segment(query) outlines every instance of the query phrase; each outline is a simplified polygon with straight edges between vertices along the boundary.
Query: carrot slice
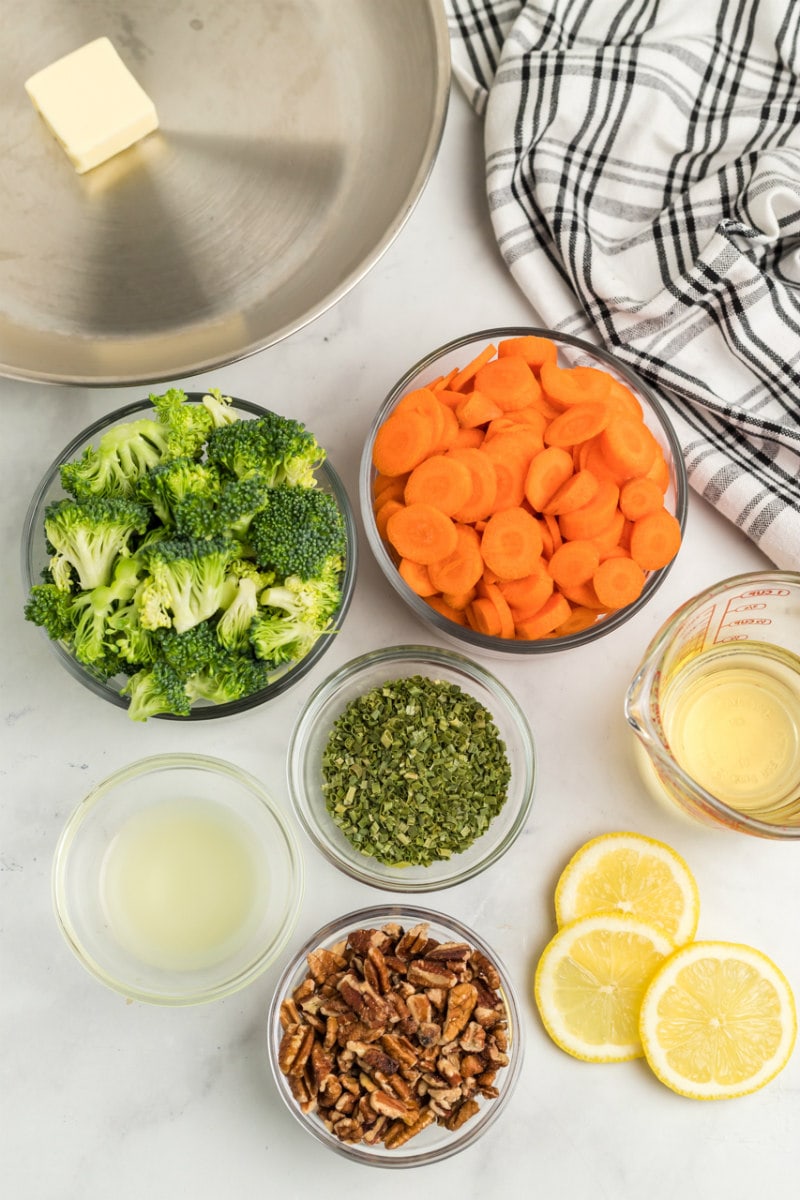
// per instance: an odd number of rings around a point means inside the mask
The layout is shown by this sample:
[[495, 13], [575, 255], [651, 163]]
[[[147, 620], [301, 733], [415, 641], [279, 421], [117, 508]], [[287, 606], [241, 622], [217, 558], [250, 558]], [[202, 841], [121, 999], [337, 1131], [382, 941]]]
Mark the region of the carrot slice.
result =
[[556, 343], [551, 339], [535, 335], [522, 335], [500, 341], [498, 345], [498, 356], [502, 358], [508, 356], [519, 356], [530, 366], [535, 370], [539, 370], [545, 362], [557, 363], [558, 351]]
[[542, 512], [556, 491], [573, 475], [573, 463], [571, 455], [562, 447], [547, 447], [531, 460], [524, 482], [524, 494], [533, 509]]
[[449, 372], [433, 382], [427, 385], [430, 389], [436, 391], [440, 398], [444, 400], [442, 393], [449, 391], [449, 385], [458, 373], [458, 368], [454, 368]]
[[467, 608], [466, 612], [469, 623], [476, 631], [491, 637], [500, 636], [502, 624], [500, 614], [490, 599], [486, 597], [476, 597]]
[[526, 618], [518, 623], [515, 628], [517, 637], [527, 640], [537, 640], [546, 636], [568, 619], [571, 611], [570, 605], [565, 596], [558, 592], [554, 593], [546, 600], [538, 612]]
[[390, 515], [386, 524], [386, 537], [400, 556], [427, 565], [450, 554], [455, 548], [457, 541], [456, 527], [453, 521], [440, 510], [429, 504], [420, 502], [404, 506]]
[[472, 477], [467, 467], [455, 457], [447, 454], [432, 454], [410, 472], [405, 488], [404, 497], [406, 506], [425, 502], [451, 517], [465, 504], [472, 491]]
[[463, 396], [455, 408], [455, 415], [461, 428], [472, 428], [483, 425], [495, 418], [502, 416], [502, 410], [496, 402], [482, 392], [478, 391], [472, 391]]
[[475, 388], [494, 401], [506, 413], [530, 405], [540, 393], [540, 386], [530, 366], [520, 356], [511, 356], [492, 360], [479, 369], [475, 377]]
[[611, 418], [612, 411], [608, 405], [602, 402], [584, 402], [571, 405], [549, 423], [544, 432], [544, 441], [546, 445], [568, 447], [587, 441], [601, 433], [605, 429]]
[[635, 601], [641, 593], [645, 582], [645, 574], [641, 567], [630, 557], [611, 557], [599, 564], [593, 576], [592, 581], [597, 596], [604, 608], [610, 610], [622, 608]]
[[505, 598], [515, 618], [515, 622], [536, 613], [554, 590], [554, 582], [543, 561], [541, 565], [529, 575], [517, 580], [500, 581], [497, 586]]
[[563, 538], [557, 517], [550, 513], [544, 513], [542, 519], [548, 531], [553, 554], [562, 544]]
[[559, 590], [568, 601], [575, 606], [589, 608], [599, 613], [605, 611], [603, 604], [599, 599], [591, 581], [566, 587], [560, 586]]
[[450, 606], [442, 596], [437, 594], [424, 598], [426, 603], [433, 609], [446, 619], [454, 623], [465, 627], [468, 623], [465, 613]]
[[374, 501], [374, 510], [377, 513], [382, 505], [391, 499], [403, 501], [406, 483], [409, 476], [406, 475], [391, 477], [381, 477], [391, 480], [388, 484], [382, 487], [380, 491], [376, 493]]
[[451, 446], [450, 449], [467, 447], [476, 448], [480, 447], [484, 439], [484, 431], [482, 427], [478, 426], [473, 428], [464, 427], [459, 429], [458, 433]]
[[430, 431], [430, 445], [435, 446], [438, 442], [442, 432], [445, 406], [439, 400], [436, 394], [428, 388], [422, 387], [405, 394], [397, 403], [394, 410], [394, 415], [403, 413], [414, 412], [421, 416], [427, 421]]
[[601, 554], [601, 558], [605, 556], [608, 551], [618, 546], [626, 525], [626, 519], [620, 510], [616, 508], [608, 524], [592, 536], [590, 540], [596, 545]]
[[465, 592], [453, 593], [442, 593], [442, 600], [451, 608], [460, 612], [465, 610], [475, 597], [476, 592], [474, 587]]
[[608, 397], [608, 401], [614, 410], [619, 413], [624, 413], [643, 421], [643, 409], [641, 403], [632, 391], [612, 376]]
[[442, 453], [450, 447], [455, 441], [461, 428], [454, 410], [443, 404], [441, 404], [441, 431], [438, 440], [431, 448], [431, 453]]
[[475, 377], [480, 368], [491, 360], [496, 352], [496, 347], [490, 343], [485, 347], [450, 380], [450, 388], [454, 391], [462, 391], [467, 383]]
[[453, 515], [457, 521], [471, 523], [481, 519], [486, 519], [492, 512], [497, 497], [497, 476], [492, 459], [475, 448], [454, 447], [448, 452], [448, 456], [463, 464], [469, 472], [471, 481], [471, 491], [464, 503]]
[[532, 572], [542, 552], [542, 538], [535, 518], [519, 506], [495, 512], [489, 519], [481, 538], [481, 553], [486, 564], [500, 579], [511, 579], [520, 578]]
[[552, 631], [554, 637], [565, 637], [590, 627], [596, 623], [600, 614], [597, 609], [587, 608], [575, 604], [571, 609], [569, 617]]
[[497, 611], [500, 619], [500, 630], [498, 636], [505, 639], [513, 639], [515, 630], [513, 617], [508, 602], [497, 584], [490, 583], [482, 579], [477, 586], [478, 597], [487, 599], [493, 604]]
[[620, 415], [612, 418], [600, 435], [599, 442], [604, 458], [620, 480], [625, 480], [632, 477], [645, 475], [653, 463], [659, 445], [652, 433], [642, 421], [628, 416]]
[[649, 513], [633, 522], [630, 537], [630, 557], [645, 571], [656, 570], [666, 566], [676, 555], [681, 543], [681, 533], [679, 521], [663, 507], [657, 511]]
[[564, 540], [589, 539], [600, 533], [611, 521], [617, 508], [619, 488], [609, 480], [601, 479], [595, 494], [589, 502], [576, 510], [564, 514], [558, 518], [559, 528]]
[[652, 478], [646, 476], [631, 478], [624, 483], [620, 490], [619, 506], [625, 517], [631, 520], [636, 520], [648, 513], [663, 507], [663, 493], [657, 482]]
[[439, 590], [431, 581], [428, 568], [422, 564], [401, 557], [398, 566], [399, 573], [403, 579], [416, 594], [422, 597], [426, 597], [434, 594]]
[[589, 470], [578, 470], [559, 487], [544, 507], [543, 511], [549, 515], [560, 515], [567, 512], [573, 511], [587, 503], [596, 495], [599, 485], [597, 478]]
[[387, 540], [387, 525], [390, 517], [395, 513], [403, 509], [404, 505], [401, 500], [394, 499], [390, 499], [375, 509], [375, 514], [376, 528], [383, 541]]
[[540, 380], [545, 396], [558, 405], [564, 407], [581, 402], [604, 401], [608, 398], [611, 386], [611, 376], [606, 372], [596, 368], [581, 366], [561, 368], [551, 363], [544, 363], [540, 373]]
[[422, 413], [411, 411], [400, 411], [396, 409], [382, 424], [377, 431], [373, 445], [372, 461], [375, 468], [382, 475], [401, 475], [410, 471], [425, 458], [433, 442], [430, 423]]
[[481, 578], [484, 567], [480, 546], [480, 537], [471, 525], [456, 524], [457, 541], [454, 550], [448, 555], [429, 564], [427, 570], [435, 591], [443, 592], [462, 593], [474, 587]]
[[548, 564], [548, 570], [556, 584], [565, 587], [586, 582], [592, 578], [600, 564], [600, 554], [596, 545], [587, 540], [576, 540], [562, 544], [552, 555]]
[[659, 445], [653, 464], [647, 472], [647, 477], [652, 479], [658, 484], [661, 489], [662, 493], [666, 492], [670, 482], [670, 469], [663, 452]]

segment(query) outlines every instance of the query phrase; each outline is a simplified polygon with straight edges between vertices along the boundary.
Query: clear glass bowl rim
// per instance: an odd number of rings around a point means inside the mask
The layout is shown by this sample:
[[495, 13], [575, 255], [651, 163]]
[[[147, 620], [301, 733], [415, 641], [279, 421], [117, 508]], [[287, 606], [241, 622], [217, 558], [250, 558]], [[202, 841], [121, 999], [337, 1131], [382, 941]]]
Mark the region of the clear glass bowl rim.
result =
[[[444, 890], [474, 878], [499, 860], [520, 836], [532, 809], [537, 773], [537, 760], [534, 737], [524, 712], [508, 688], [491, 672], [458, 651], [421, 644], [404, 644], [366, 652], [340, 666], [318, 685], [305, 702], [291, 732], [287, 753], [287, 784], [294, 812], [305, 833], [327, 860], [351, 878], [380, 890], [410, 894]], [[341, 688], [375, 664], [407, 664], [419, 661], [421, 673], [426, 664], [439, 665], [461, 673], [487, 688], [502, 704], [517, 730], [524, 755], [526, 774], [522, 790], [522, 799], [511, 826], [502, 841], [489, 853], [450, 878], [435, 878], [435, 864], [429, 879], [413, 883], [403, 879], [399, 867], [397, 877], [374, 876], [367, 865], [362, 868], [340, 856], [321, 834], [316, 824], [309, 816], [310, 805], [305, 798], [303, 775], [306, 735]], [[364, 857], [364, 864], [372, 863], [371, 859]]]
[[[352, 1161], [383, 1168], [403, 1168], [420, 1166], [443, 1160], [470, 1146], [496, 1122], [510, 1100], [520, 1075], [524, 1054], [524, 1036], [518, 999], [507, 968], [489, 944], [471, 928], [456, 918], [424, 907], [399, 902], [370, 906], [350, 912], [327, 923], [310, 936], [285, 966], [273, 992], [268, 1018], [268, 1046], [270, 1066], [277, 1089], [292, 1115], [305, 1129], [325, 1145]], [[373, 1150], [339, 1141], [314, 1114], [304, 1114], [289, 1093], [277, 1062], [277, 1051], [280, 1038], [280, 1004], [288, 993], [290, 983], [303, 967], [307, 953], [356, 929], [382, 925], [394, 921], [409, 927], [421, 922], [441, 926], [486, 955], [500, 974], [511, 1034], [509, 1062], [501, 1077], [503, 1086], [499, 1097], [483, 1105], [479, 1114], [468, 1122], [438, 1149], [396, 1156], [378, 1146]]]
[[[136, 400], [98, 418], [76, 435], [47, 468], [31, 500], [24, 521], [21, 542], [21, 566], [25, 597], [38, 578], [33, 568], [33, 549], [36, 539], [44, 536], [36, 520], [44, 495], [57, 477], [60, 466], [74, 457], [98, 434], [115, 425], [152, 409], [150, 398]], [[308, 673], [330, 647], [330, 635], [325, 633], [315, 644], [306, 656], [264, 688], [241, 699], [223, 704], [195, 705], [187, 716], [163, 713], [151, 719], [181, 722], [215, 719], [248, 711], [282, 694]], [[358, 552], [357, 526], [353, 509], [341, 478], [326, 458], [317, 470], [334, 496], [345, 523], [347, 551], [341, 587], [342, 599], [332, 622], [329, 634], [341, 628], [351, 603], [356, 579]], [[54, 654], [71, 675], [96, 695], [122, 709], [127, 709], [128, 701], [114, 690], [95, 678], [58, 642], [51, 640], [41, 628], [40, 633]], [[267, 411], [264, 406], [232, 396], [233, 406], [257, 417]], [[191, 391], [185, 393], [189, 401], [198, 402], [206, 392]]]
[[[266, 970], [283, 952], [295, 928], [304, 893], [305, 869], [303, 854], [292, 825], [259, 780], [251, 773], [226, 760], [212, 756], [190, 753], [165, 753], [134, 760], [111, 773], [94, 786], [74, 808], [62, 829], [54, 852], [51, 871], [51, 898], [57, 924], [65, 940], [84, 967], [101, 982], [130, 999], [163, 1007], [183, 1007], [221, 999], [245, 987]], [[158, 771], [184, 768], [199, 769], [214, 774], [224, 774], [251, 793], [276, 825], [285, 847], [292, 889], [287, 905], [288, 919], [276, 933], [270, 945], [235, 976], [200, 991], [184, 994], [163, 994], [129, 985], [111, 975], [84, 948], [72, 924], [66, 901], [66, 879], [70, 863], [70, 852], [86, 819], [119, 783]]]
[[675, 516], [684, 532], [688, 507], [688, 479], [680, 443], [662, 405], [648, 384], [610, 352], [579, 337], [536, 326], [492, 327], [462, 335], [431, 351], [406, 371], [392, 388], [373, 420], [363, 449], [359, 472], [359, 501], [368, 544], [383, 573], [392, 586], [422, 621], [433, 626], [448, 637], [477, 649], [518, 657], [552, 653], [584, 645], [610, 633], [633, 617], [648, 601], [664, 581], [674, 562], [648, 575], [642, 592], [636, 601], [588, 628], [564, 637], [531, 641], [494, 638], [449, 621], [418, 597], [399, 575], [377, 531], [372, 513], [372, 446], [379, 426], [415, 378], [443, 357], [469, 344], [523, 336], [545, 337], [581, 351], [608, 365], [644, 397], [659, 425], [668, 444], [675, 471]]

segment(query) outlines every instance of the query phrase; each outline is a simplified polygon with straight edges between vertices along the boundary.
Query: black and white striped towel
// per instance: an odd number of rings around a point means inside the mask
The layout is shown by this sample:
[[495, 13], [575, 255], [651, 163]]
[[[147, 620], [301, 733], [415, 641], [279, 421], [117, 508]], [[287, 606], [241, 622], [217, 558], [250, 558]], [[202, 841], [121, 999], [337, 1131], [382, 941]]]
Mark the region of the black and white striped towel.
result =
[[603, 343], [648, 380], [664, 401], [682, 445], [692, 487], [742, 529], [778, 567], [800, 570], [800, 3], [792, 0], [447, 0], [455, 73], [477, 112], [484, 116], [488, 205], [499, 248], [541, 324]]

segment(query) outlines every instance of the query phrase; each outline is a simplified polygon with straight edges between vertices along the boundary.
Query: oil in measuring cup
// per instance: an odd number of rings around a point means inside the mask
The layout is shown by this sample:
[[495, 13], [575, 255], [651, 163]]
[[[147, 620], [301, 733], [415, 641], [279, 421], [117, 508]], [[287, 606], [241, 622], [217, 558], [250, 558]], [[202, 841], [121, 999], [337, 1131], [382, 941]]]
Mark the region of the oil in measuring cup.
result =
[[800, 837], [800, 573], [762, 572], [726, 580], [689, 601], [667, 622], [651, 644], [627, 694], [624, 711], [639, 740], [645, 779], [691, 815], [704, 821], [767, 836]]
[[677, 764], [701, 787], [732, 808], [766, 820], [787, 806], [800, 816], [800, 657], [767, 643], [748, 641], [723, 642], [687, 660], [669, 680], [661, 701], [661, 720], [666, 741]]

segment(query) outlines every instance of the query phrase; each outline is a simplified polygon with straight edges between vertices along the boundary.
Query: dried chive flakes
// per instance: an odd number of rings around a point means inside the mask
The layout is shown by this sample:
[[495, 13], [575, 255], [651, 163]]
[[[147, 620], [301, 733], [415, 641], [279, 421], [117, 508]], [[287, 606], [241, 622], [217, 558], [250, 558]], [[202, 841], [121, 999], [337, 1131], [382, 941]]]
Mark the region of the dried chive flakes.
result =
[[462, 851], [484, 833], [505, 802], [511, 773], [505, 746], [491, 715], [476, 699], [454, 684], [417, 675], [384, 683], [350, 702], [332, 727], [322, 758], [323, 793], [329, 814], [355, 848], [389, 866], [426, 866]]

